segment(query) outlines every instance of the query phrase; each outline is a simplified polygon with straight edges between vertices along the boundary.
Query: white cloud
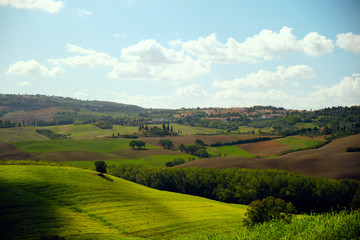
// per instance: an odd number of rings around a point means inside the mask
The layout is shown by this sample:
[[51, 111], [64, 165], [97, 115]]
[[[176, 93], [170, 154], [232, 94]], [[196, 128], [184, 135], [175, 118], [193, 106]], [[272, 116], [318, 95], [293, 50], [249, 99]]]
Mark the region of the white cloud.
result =
[[317, 86], [313, 92], [306, 94], [292, 95], [281, 90], [273, 89], [265, 91], [259, 91], [247, 92], [234, 88], [225, 89], [225, 90], [217, 92], [213, 97], [208, 99], [208, 104], [215, 106], [244, 106], [265, 105], [282, 106], [280, 107], [299, 109], [317, 109], [332, 106], [339, 106], [360, 105], [360, 74], [354, 74], [350, 77], [345, 77], [339, 82], [329, 87]]
[[333, 41], [329, 39], [326, 39], [326, 37], [322, 36], [315, 32], [313, 32], [306, 35], [304, 39], [299, 41], [299, 43], [300, 49], [308, 55], [313, 56], [318, 56], [323, 54], [332, 52], [332, 51], [334, 47]]
[[258, 59], [269, 60], [282, 53], [300, 51], [312, 56], [316, 56], [331, 52], [334, 46], [332, 40], [327, 39], [315, 32], [309, 34], [302, 40], [296, 40], [296, 38], [292, 33], [292, 29], [285, 26], [278, 32], [274, 32], [270, 30], [263, 30], [257, 35], [248, 38], [243, 42], [239, 42], [232, 38], [229, 38], [225, 44], [223, 44], [217, 40], [216, 34], [214, 33], [205, 38], [201, 37], [196, 40], [192, 40], [185, 42], [178, 40], [170, 42], [169, 45], [173, 47], [181, 45], [185, 51], [206, 61], [221, 63], [225, 63], [246, 62], [253, 63]]
[[200, 85], [196, 84], [193, 84], [184, 88], [178, 88], [176, 91], [175, 95], [180, 98], [184, 98], [201, 97], [205, 97], [208, 95], [205, 90], [204, 92], [201, 88]]
[[25, 81], [18, 83], [17, 86], [22, 87], [28, 86], [32, 84], [31, 83], [27, 81]]
[[13, 75], [19, 75], [36, 74], [44, 76], [53, 77], [64, 75], [65, 73], [64, 69], [60, 67], [53, 67], [50, 69], [42, 65], [38, 62], [35, 60], [30, 60], [26, 62], [22, 61], [17, 62], [11, 65], [6, 73], [6, 74]]
[[75, 94], [76, 97], [79, 98], [83, 98], [88, 96], [87, 92], [86, 94], [86, 89], [85, 91], [77, 91]]
[[351, 32], [345, 34], [344, 33], [340, 34], [337, 35], [337, 39], [336, 44], [339, 48], [344, 49], [351, 52], [356, 54], [360, 54], [360, 35], [356, 35]]
[[263, 70], [261, 70], [256, 73], [252, 73], [242, 78], [238, 78], [231, 81], [224, 81], [220, 82], [216, 80], [213, 83], [213, 87], [224, 88], [242, 88], [246, 87], [259, 88], [272, 88], [281, 87], [285, 83], [287, 79], [298, 78], [312, 78], [316, 76], [312, 68], [306, 65], [297, 65], [286, 68], [282, 66], [278, 66], [276, 72], [272, 72]]
[[186, 56], [181, 52], [176, 52], [175, 50], [166, 48], [156, 41], [152, 39], [141, 41], [138, 44], [122, 49], [122, 58], [127, 61], [131, 61], [140, 62], [151, 65], [168, 64], [172, 64], [179, 63], [185, 60]]
[[67, 44], [66, 47], [69, 52], [81, 54], [81, 55], [74, 56], [65, 58], [51, 59], [47, 61], [51, 62], [56, 65], [65, 65], [73, 67], [79, 67], [83, 66], [87, 67], [108, 66], [114, 66], [118, 61], [116, 58], [112, 57], [106, 53], [102, 52], [98, 52], [92, 49], [86, 49], [76, 45], [71, 44]]
[[56, 13], [60, 11], [60, 9], [65, 7], [65, 5], [62, 1], [44, 0], [0, 0], [0, 6], [10, 6], [15, 8], [32, 9], [40, 9], [50, 13]]
[[149, 40], [141, 41], [138, 44], [122, 49], [122, 58], [126, 61], [120, 62], [114, 65], [113, 71], [108, 74], [108, 77], [113, 79], [128, 78], [156, 81], [169, 81], [173, 83], [176, 83], [180, 81], [185, 81], [194, 77], [210, 72], [210, 65], [201, 60], [195, 60], [189, 56], [185, 55], [182, 51], [177, 51], [163, 47], [162, 45], [154, 40], [150, 39]]
[[309, 102], [309, 107], [312, 104], [316, 104], [322, 107], [329, 106], [357, 105], [359, 105], [360, 101], [360, 76], [357, 74], [353, 74], [352, 77], [347, 77], [343, 78], [340, 82], [335, 84], [330, 87], [323, 87], [319, 86], [317, 91], [311, 94], [308, 99], [312, 99]]
[[117, 93], [113, 93], [113, 95], [116, 95], [116, 99], [113, 101], [120, 103], [130, 104], [139, 106], [143, 107], [147, 107], [150, 108], [156, 106], [156, 108], [168, 108], [171, 103], [175, 99], [171, 96], [165, 96], [167, 95], [161, 96], [146, 96], [141, 94], [135, 95], [131, 95], [124, 92], [119, 94]]
[[92, 15], [92, 12], [88, 10], [82, 9], [77, 9], [77, 12], [80, 17], [82, 17], [86, 15], [88, 16]]

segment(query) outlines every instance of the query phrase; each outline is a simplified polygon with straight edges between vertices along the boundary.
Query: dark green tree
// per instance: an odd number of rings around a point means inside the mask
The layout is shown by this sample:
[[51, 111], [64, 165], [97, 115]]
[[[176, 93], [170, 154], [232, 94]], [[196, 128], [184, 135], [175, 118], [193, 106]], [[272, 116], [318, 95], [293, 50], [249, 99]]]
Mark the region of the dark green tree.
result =
[[179, 150], [182, 152], [186, 150], [186, 148], [184, 144], [182, 142], [179, 146]]
[[146, 145], [146, 143], [140, 140], [134, 140], [130, 142], [129, 145], [130, 147], [134, 149], [135, 147], [140, 148], [145, 147]]
[[169, 149], [173, 147], [174, 147], [173, 142], [171, 140], [167, 139], [160, 139], [159, 142], [159, 144], [163, 146], [165, 148]]
[[105, 174], [107, 171], [107, 166], [105, 162], [106, 161], [95, 161], [94, 164], [95, 164], [95, 168], [98, 173], [99, 171], [102, 176], [104, 172]]
[[270, 221], [278, 219], [282, 219], [287, 222], [291, 222], [292, 214], [295, 213], [295, 208], [291, 202], [287, 203], [283, 200], [279, 198], [275, 198], [270, 196], [262, 200], [256, 200], [252, 202], [248, 207], [247, 211], [244, 215], [248, 217], [244, 219], [244, 224], [251, 226], [256, 224]]

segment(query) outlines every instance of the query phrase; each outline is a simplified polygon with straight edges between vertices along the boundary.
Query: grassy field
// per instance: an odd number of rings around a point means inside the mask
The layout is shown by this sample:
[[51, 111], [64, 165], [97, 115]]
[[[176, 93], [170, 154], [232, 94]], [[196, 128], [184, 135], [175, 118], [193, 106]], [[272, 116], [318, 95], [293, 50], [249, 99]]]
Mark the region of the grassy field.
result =
[[241, 223], [247, 206], [222, 203], [198, 197], [155, 190], [111, 176], [102, 177], [92, 171], [68, 167], [1, 165], [0, 172], [0, 230], [3, 239], [11, 239], [15, 236], [19, 239], [38, 239], [42, 236], [59, 236], [68, 239], [127, 239], [156, 238], [174, 238], [180, 234], [185, 236], [201, 231], [209, 232], [230, 230], [234, 224]]
[[[272, 128], [270, 127], [261, 128], [257, 128], [245, 126], [240, 126], [238, 132], [241, 133], [251, 133], [253, 130], [255, 134], [258, 134], [259, 130], [264, 133], [268, 133], [272, 131]], [[236, 132], [238, 131], [234, 131], [232, 132]]]
[[307, 215], [300, 218], [295, 218], [290, 224], [280, 221], [270, 222], [258, 225], [252, 228], [238, 227], [232, 232], [224, 234], [209, 233], [205, 232], [187, 236], [181, 236], [176, 239], [179, 240], [232, 240], [245, 239], [247, 240], [254, 239], [258, 240], [263, 239], [271, 240], [286, 239], [299, 239], [316, 240], [320, 239], [324, 240], [343, 239], [359, 239], [360, 233], [360, 211], [356, 211], [351, 213], [342, 212], [338, 213], [329, 213], [314, 215]]
[[165, 149], [148, 144], [146, 145], [146, 149], [139, 150], [130, 148], [129, 142], [133, 140], [125, 139], [97, 139], [93, 140], [55, 140], [19, 142], [13, 143], [14, 146], [41, 159], [51, 161], [66, 161], [71, 163], [76, 166], [94, 169], [94, 161], [101, 160], [105, 160], [108, 165], [127, 163], [131, 163], [140, 164], [146, 167], [164, 167], [166, 162], [174, 160], [176, 158], [182, 158], [187, 161], [191, 155]]
[[[37, 141], [33, 141], [17, 142], [12, 144], [21, 149], [30, 153], [55, 152], [66, 151], [79, 151], [102, 152], [110, 152], [117, 151], [126, 150], [130, 149], [129, 144], [132, 140], [126, 139], [99, 139], [97, 140], [55, 140]], [[155, 149], [159, 147], [157, 147], [147, 144], [146, 147], [148, 149]]]
[[233, 156], [250, 157], [255, 157], [255, 155], [251, 153], [250, 153], [245, 150], [241, 148], [236, 145], [232, 145], [228, 146], [212, 147], [207, 147], [207, 151], [211, 154], [215, 155], [228, 156]]
[[[113, 159], [105, 160], [106, 164], [109, 166], [113, 165], [128, 164], [139, 164], [145, 167], [164, 167], [166, 162], [174, 160], [176, 158], [181, 158], [185, 160], [186, 161], [188, 161], [188, 158], [192, 155], [185, 154], [181, 154], [183, 155], [152, 155], [141, 158], [135, 159]], [[72, 165], [85, 168], [94, 169], [94, 162], [96, 161], [69, 161]]]
[[318, 145], [324, 142], [323, 140], [318, 140], [314, 139], [304, 138], [295, 137], [291, 136], [292, 137], [288, 137], [275, 140], [277, 142], [290, 147], [291, 149], [295, 150], [305, 148], [310, 148]]
[[22, 127], [18, 128], [0, 128], [0, 143], [5, 143], [23, 141], [30, 141], [47, 140], [48, 138], [42, 135], [35, 132], [35, 128], [29, 127]]
[[102, 138], [108, 136], [110, 137], [113, 134], [117, 135], [119, 133], [122, 135], [126, 134], [130, 134], [137, 133], [139, 128], [135, 127], [117, 125], [113, 125], [113, 129], [101, 129], [91, 124], [81, 125], [74, 125], [70, 124], [72, 125], [63, 125], [44, 127], [38, 127], [40, 128], [49, 129], [59, 134], [70, 134], [71, 139], [81, 139]]

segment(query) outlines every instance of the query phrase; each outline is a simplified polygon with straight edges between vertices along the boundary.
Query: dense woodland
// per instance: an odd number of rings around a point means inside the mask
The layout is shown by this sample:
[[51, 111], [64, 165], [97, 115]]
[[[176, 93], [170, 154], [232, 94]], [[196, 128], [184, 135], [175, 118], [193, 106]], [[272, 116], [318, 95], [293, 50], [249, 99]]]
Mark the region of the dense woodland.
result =
[[120, 166], [109, 166], [109, 173], [115, 176], [157, 189], [188, 194], [204, 197], [230, 203], [249, 204], [255, 200], [263, 199], [270, 196], [282, 199], [293, 204], [299, 213], [321, 212], [325, 212], [333, 210], [340, 210], [360, 207], [360, 182], [353, 180], [337, 180], [321, 178], [314, 178], [281, 170], [264, 170], [242, 169], [235, 168], [229, 169], [180, 168], [155, 168], [151, 169], [143, 167], [139, 165], [122, 165]]

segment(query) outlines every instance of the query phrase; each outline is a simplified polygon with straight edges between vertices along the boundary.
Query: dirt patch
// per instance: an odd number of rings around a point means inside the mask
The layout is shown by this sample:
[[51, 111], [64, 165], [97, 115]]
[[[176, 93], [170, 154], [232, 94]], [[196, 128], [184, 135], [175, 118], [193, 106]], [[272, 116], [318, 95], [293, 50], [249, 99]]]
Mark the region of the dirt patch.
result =
[[10, 144], [6, 143], [0, 143], [0, 160], [38, 160], [40, 159], [28, 153], [21, 150]]
[[209, 145], [213, 143], [220, 142], [224, 143], [227, 142], [233, 142], [231, 141], [250, 139], [261, 137], [274, 137], [272, 136], [250, 135], [241, 135], [243, 134], [236, 135], [230, 134], [232, 135], [186, 135], [171, 137], [157, 137], [141, 138], [141, 140], [145, 141], [145, 142], [156, 146], [160, 146], [158, 143], [160, 139], [164, 139], [164, 138], [168, 139], [172, 141], [176, 149], [177, 149], [180, 144], [182, 143], [185, 145], [192, 144], [194, 143], [196, 139], [201, 139], [204, 143]]
[[269, 140], [271, 141], [266, 141], [254, 143], [241, 144], [237, 146], [257, 156], [263, 157], [278, 154], [286, 151], [291, 150], [291, 148], [280, 143], [274, 140]]
[[[275, 158], [257, 158], [231, 157], [217, 158], [201, 159], [189, 162], [178, 166], [179, 167], [193, 167], [216, 168], [230, 168], [237, 167], [242, 168], [265, 169], [274, 169], [274, 168], [297, 172], [303, 174], [314, 177], [321, 177], [338, 179], [342, 179], [346, 178], [360, 180], [360, 152], [346, 152], [346, 148], [360, 146], [360, 134], [337, 139], [318, 149], [314, 149], [297, 152], [292, 153]], [[255, 144], [260, 144], [260, 142]]]

